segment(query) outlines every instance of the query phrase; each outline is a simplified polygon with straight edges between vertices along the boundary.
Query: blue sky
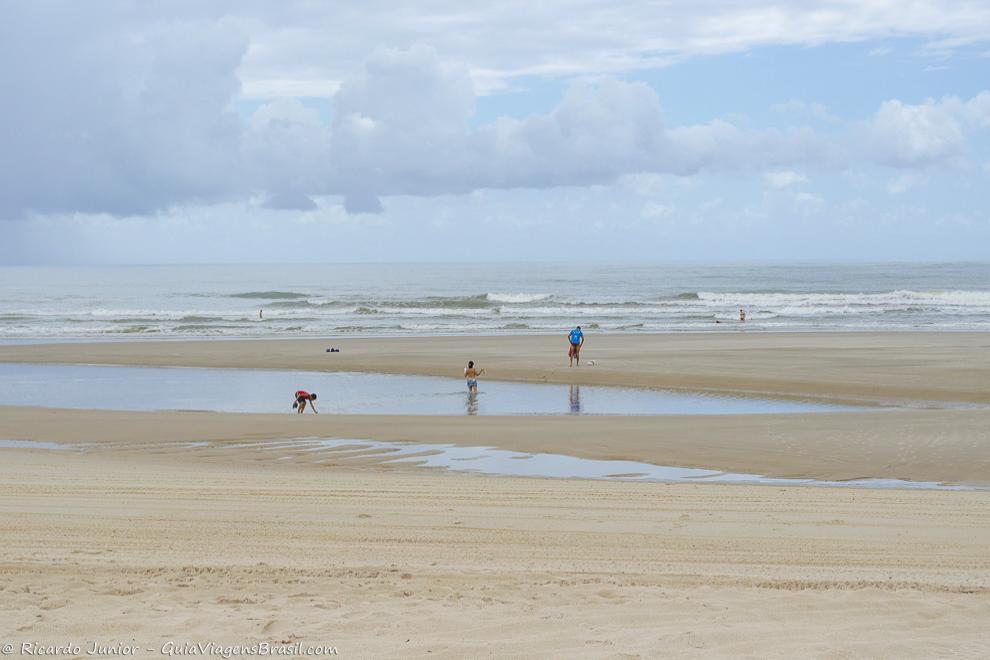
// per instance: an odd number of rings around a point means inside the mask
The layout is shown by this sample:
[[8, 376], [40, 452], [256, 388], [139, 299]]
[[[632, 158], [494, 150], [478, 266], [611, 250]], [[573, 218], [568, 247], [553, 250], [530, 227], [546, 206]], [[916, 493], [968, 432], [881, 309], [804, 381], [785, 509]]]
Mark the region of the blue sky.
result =
[[392, 3], [286, 3], [277, 11], [262, 3], [214, 3], [205, 8], [185, 3], [6, 3], [0, 12], [0, 82], [8, 100], [1, 108], [0, 263], [378, 261], [731, 259], [984, 260], [990, 252], [990, 8], [963, 2], [887, 3], [720, 2], [672, 3], [659, 12], [652, 3], [548, 2], [537, 8], [509, 1], [473, 10], [440, 0], [403, 9]]

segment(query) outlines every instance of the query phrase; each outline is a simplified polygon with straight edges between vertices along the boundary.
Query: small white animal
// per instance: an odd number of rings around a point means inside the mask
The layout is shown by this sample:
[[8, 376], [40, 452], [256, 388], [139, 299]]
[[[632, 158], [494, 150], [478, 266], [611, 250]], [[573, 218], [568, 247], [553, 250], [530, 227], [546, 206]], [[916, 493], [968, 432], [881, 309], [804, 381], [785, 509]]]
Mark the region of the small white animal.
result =
[[588, 360], [586, 364], [589, 366], [595, 366], [596, 364], [597, 363], [593, 360]]

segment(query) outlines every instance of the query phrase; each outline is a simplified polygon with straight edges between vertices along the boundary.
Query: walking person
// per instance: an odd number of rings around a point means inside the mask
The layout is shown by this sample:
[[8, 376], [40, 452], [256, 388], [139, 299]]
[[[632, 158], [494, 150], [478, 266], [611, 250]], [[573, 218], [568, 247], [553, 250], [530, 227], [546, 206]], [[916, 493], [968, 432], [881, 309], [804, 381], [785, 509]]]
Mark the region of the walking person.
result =
[[478, 382], [478, 378], [486, 371], [483, 368], [479, 370], [475, 367], [474, 361], [469, 361], [467, 366], [464, 370], [464, 375], [469, 392], [477, 392]]
[[569, 366], [580, 365], [580, 351], [585, 340], [584, 335], [580, 326], [576, 326], [568, 335], [569, 347], [568, 353], [569, 359]]

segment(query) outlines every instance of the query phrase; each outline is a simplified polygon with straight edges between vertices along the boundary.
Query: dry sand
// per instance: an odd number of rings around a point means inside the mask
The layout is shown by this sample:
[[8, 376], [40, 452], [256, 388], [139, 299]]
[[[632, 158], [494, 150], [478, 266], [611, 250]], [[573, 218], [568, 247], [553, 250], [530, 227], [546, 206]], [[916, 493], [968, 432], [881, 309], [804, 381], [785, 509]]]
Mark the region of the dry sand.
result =
[[[990, 649], [990, 493], [618, 483], [572, 480], [492, 478], [383, 465], [372, 456], [344, 461], [323, 455], [232, 446], [248, 440], [316, 435], [474, 444], [780, 475], [843, 478], [874, 476], [990, 483], [990, 416], [986, 410], [920, 410], [808, 415], [576, 418], [479, 418], [246, 415], [0, 408], [0, 437], [90, 443], [84, 451], [0, 449], [0, 642], [131, 642], [156, 650], [164, 642], [296, 642], [334, 644], [342, 657], [989, 657]], [[191, 342], [0, 347], [0, 360], [348, 370], [455, 375], [469, 356], [503, 379], [680, 387], [844, 399], [990, 402], [990, 336], [975, 334], [746, 334], [591, 337], [586, 354], [597, 366], [567, 370], [561, 338], [531, 337], [376, 340]], [[189, 449], [183, 443], [208, 439], [216, 445]], [[341, 346], [343, 353], [325, 354], [326, 345]]]
[[571, 480], [519, 479], [280, 465], [277, 461], [191, 460], [177, 452], [137, 453], [5, 450], [0, 497], [0, 641], [131, 642], [157, 650], [165, 641], [243, 644], [262, 641], [336, 645], [341, 657], [526, 658], [745, 657], [986, 657], [990, 643], [990, 498], [987, 493], [613, 483]]

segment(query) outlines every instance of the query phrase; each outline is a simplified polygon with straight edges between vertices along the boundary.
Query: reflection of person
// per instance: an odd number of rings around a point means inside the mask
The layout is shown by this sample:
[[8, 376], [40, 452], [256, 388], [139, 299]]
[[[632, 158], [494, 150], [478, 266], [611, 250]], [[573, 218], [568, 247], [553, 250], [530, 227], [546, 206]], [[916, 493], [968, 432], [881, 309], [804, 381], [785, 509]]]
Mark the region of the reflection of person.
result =
[[478, 414], [478, 397], [476, 389], [469, 389], [466, 404], [466, 414], [469, 415], [474, 416]]
[[569, 358], [569, 366], [573, 366], [576, 361], [579, 367], [580, 362], [579, 358], [581, 349], [584, 342], [584, 336], [580, 326], [577, 326], [575, 329], [571, 330], [568, 336], [569, 346], [568, 354]]
[[319, 414], [315, 407], [315, 401], [318, 396], [314, 393], [309, 393], [303, 390], [295, 391], [295, 400], [293, 407], [299, 414], [303, 413], [308, 402], [314, 414]]
[[569, 392], [570, 412], [573, 414], [580, 414], [582, 410], [580, 395], [580, 386], [576, 384], [571, 384]]
[[476, 392], [478, 384], [477, 380], [485, 371], [485, 369], [476, 370], [474, 361], [469, 361], [467, 366], [464, 370], [464, 374], [469, 391]]

